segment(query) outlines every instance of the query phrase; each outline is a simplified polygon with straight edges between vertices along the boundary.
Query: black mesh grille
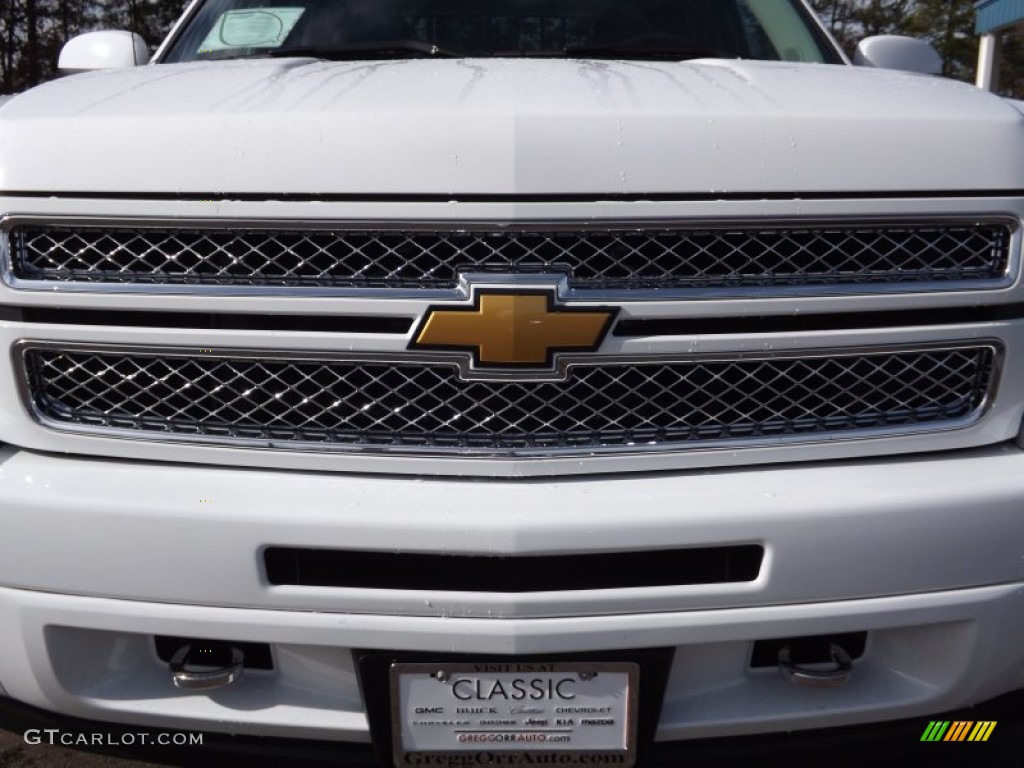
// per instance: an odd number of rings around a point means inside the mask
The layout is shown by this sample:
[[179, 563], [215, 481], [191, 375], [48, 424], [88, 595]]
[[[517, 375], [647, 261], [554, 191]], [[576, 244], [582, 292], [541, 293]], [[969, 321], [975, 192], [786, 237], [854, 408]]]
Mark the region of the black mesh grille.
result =
[[340, 550], [282, 547], [269, 547], [263, 551], [268, 582], [275, 585], [316, 586], [370, 589], [464, 591], [475, 592], [518, 593], [571, 590], [588, 590], [747, 582], [755, 580], [760, 571], [764, 550], [759, 544], [627, 552], [549, 555], [488, 556]]
[[487, 454], [520, 454], [542, 449], [585, 450], [612, 446], [627, 450], [715, 441], [850, 432], [881, 428], [931, 427], [971, 417], [984, 401], [993, 373], [994, 352], [990, 346], [803, 358], [572, 366], [565, 382], [516, 382], [462, 381], [454, 367], [437, 364], [276, 360], [29, 348], [25, 355], [30, 397], [39, 416], [70, 428], [97, 428], [158, 436], [169, 434], [344, 447], [357, 445], [469, 451]]
[[576, 289], [646, 289], [995, 280], [1007, 272], [1011, 231], [1005, 224], [956, 224], [912, 225], [842, 225], [790, 228], [739, 225], [731, 229], [621, 229], [546, 231], [279, 231], [17, 226], [10, 231], [14, 275], [22, 280], [189, 285], [289, 286], [348, 288], [439, 289], [456, 287], [460, 272], [562, 273]]

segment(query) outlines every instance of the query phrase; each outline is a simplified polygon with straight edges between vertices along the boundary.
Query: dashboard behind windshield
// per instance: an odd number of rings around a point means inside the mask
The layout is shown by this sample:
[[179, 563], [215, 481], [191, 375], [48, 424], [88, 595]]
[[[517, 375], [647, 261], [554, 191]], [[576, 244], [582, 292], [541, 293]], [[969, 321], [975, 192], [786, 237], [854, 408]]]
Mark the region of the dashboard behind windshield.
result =
[[677, 59], [711, 57], [838, 63], [840, 58], [806, 16], [805, 8], [795, 0], [208, 0], [191, 15], [162, 59], [164, 63], [254, 56], [285, 55], [294, 50], [330, 58], [330, 52], [363, 51], [362, 58], [443, 54], [471, 57], [548, 56], [607, 53], [622, 59], [651, 52]]

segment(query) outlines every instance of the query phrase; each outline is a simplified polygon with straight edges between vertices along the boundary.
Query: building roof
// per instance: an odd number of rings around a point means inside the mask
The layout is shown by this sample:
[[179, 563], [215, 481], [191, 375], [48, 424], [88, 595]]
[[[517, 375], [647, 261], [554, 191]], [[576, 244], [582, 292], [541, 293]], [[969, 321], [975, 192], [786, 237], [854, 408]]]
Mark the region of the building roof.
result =
[[980, 0], [976, 5], [977, 14], [976, 23], [976, 33], [983, 34], [990, 32], [998, 28], [1024, 22], [1024, 0]]

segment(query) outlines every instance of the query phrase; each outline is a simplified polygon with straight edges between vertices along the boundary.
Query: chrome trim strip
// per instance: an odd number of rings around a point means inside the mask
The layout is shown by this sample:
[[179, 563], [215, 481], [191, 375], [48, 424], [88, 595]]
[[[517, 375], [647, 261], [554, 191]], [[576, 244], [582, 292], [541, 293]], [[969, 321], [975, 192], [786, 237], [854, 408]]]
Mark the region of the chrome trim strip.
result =
[[[997, 395], [1004, 368], [1005, 346], [999, 338], [980, 338], [969, 342], [908, 344], [743, 353], [633, 356], [566, 355], [558, 364], [567, 371], [572, 365], [685, 363], [833, 358], [886, 354], [988, 349], [992, 355], [992, 373], [981, 403], [968, 416], [936, 424], [832, 432], [815, 440], [801, 434], [768, 438], [706, 441], [669, 447], [665, 444], [632, 446], [626, 451], [621, 446], [589, 447], [579, 449], [535, 448], [501, 455], [479, 449], [439, 449], [435, 447], [343, 444], [332, 448], [321, 442], [284, 441], [159, 433], [141, 433], [135, 430], [69, 425], [49, 418], [36, 409], [31, 395], [25, 361], [26, 352], [33, 349], [51, 349], [102, 354], [135, 354], [170, 357], [193, 357], [213, 350], [196, 347], [101, 344], [19, 338], [11, 347], [11, 359], [18, 393], [25, 413], [39, 425], [57, 432], [158, 444], [193, 444], [290, 452], [392, 456], [436, 457], [449, 459], [476, 458], [505, 462], [534, 458], [570, 458], [592, 456], [666, 455], [764, 447], [831, 444], [915, 435], [946, 433], [975, 425], [987, 415]], [[217, 357], [261, 361], [355, 362], [459, 366], [445, 355], [413, 353], [393, 354], [324, 352], [217, 348]]]
[[651, 301], [877, 295], [888, 294], [946, 293], [995, 290], [1013, 285], [1020, 273], [1024, 238], [1019, 217], [1006, 213], [970, 215], [902, 215], [758, 218], [744, 217], [648, 219], [568, 220], [453, 221], [443, 220], [417, 220], [403, 221], [218, 218], [214, 217], [183, 217], [179, 218], [51, 216], [12, 213], [0, 216], [0, 279], [13, 290], [58, 293], [237, 296], [268, 297], [281, 296], [443, 300], [465, 298], [458, 287], [448, 289], [336, 288], [318, 287], [156, 284], [23, 280], [14, 276], [9, 230], [18, 225], [77, 227], [236, 229], [328, 232], [337, 230], [434, 232], [443, 231], [544, 232], [574, 229], [599, 233], [619, 229], [695, 229], [714, 230], [741, 226], [764, 229], [870, 226], [1003, 225], [1011, 231], [1006, 269], [998, 279], [919, 281], [899, 283], [818, 284], [794, 286], [754, 286], [652, 289], [569, 289], [563, 298], [580, 300]]

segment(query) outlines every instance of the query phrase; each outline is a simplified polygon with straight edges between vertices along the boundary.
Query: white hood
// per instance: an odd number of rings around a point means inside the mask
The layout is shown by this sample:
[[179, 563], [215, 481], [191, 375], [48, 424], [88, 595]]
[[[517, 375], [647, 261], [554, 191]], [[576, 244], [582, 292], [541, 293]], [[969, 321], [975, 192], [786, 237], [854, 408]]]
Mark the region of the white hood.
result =
[[673, 194], [1013, 190], [1024, 188], [1024, 116], [1007, 102], [968, 85], [922, 76], [844, 66], [708, 60], [683, 63], [552, 60], [415, 60], [368, 62], [260, 60], [151, 66], [68, 77], [32, 90], [0, 106], [0, 191], [119, 193], [366, 195], [559, 195]]

